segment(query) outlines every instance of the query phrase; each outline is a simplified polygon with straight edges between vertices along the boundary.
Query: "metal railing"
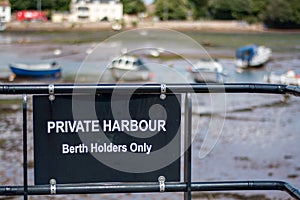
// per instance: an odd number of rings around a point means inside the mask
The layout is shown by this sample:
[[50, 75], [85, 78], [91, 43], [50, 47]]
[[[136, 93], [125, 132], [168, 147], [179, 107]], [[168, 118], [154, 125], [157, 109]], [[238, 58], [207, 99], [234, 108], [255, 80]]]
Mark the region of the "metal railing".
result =
[[[51, 85], [45, 84], [34, 85], [14, 84], [4, 84], [0, 85], [0, 95], [10, 95], [23, 94], [23, 162], [24, 186], [0, 186], [0, 196], [6, 196], [23, 195], [25, 200], [30, 195], [69, 194], [121, 193], [165, 192], [184, 192], [184, 199], [191, 199], [191, 193], [197, 191], [226, 191], [257, 190], [277, 190], [286, 192], [296, 199], [300, 199], [300, 191], [288, 183], [280, 181], [244, 181], [210, 182], [192, 182], [191, 179], [191, 144], [191, 100], [190, 93], [258, 93], [279, 94], [300, 96], [300, 87], [295, 86], [271, 84], [258, 84], [236, 83], [232, 84], [80, 84], [82, 85], [64, 84]], [[111, 93], [117, 90], [118, 93], [126, 93], [134, 91], [134, 93], [161, 94], [175, 93], [186, 94], [185, 99], [185, 134], [185, 144], [186, 150], [184, 154], [184, 182], [166, 182], [160, 179], [157, 183], [152, 182], [115, 184], [56, 184], [55, 180], [51, 181], [48, 185], [28, 185], [27, 162], [27, 95], [49, 94], [48, 95], [81, 93], [80, 94], [91, 94]]]
[[49, 94], [49, 91], [53, 85], [53, 92], [56, 94], [73, 94], [73, 92], [84, 93], [89, 93], [93, 92], [100, 93], [111, 93], [116, 90], [119, 92], [131, 92], [135, 89], [135, 93], [161, 93], [162, 85], [166, 86], [166, 93], [234, 93], [258, 93], [281, 94], [291, 94], [296, 96], [300, 96], [300, 87], [296, 86], [289, 85], [271, 84], [259, 84], [237, 83], [215, 84], [195, 84], [190, 84], [75, 84], [60, 84], [56, 85], [40, 84], [33, 85], [15, 84], [10, 84], [0, 85], [0, 94]]

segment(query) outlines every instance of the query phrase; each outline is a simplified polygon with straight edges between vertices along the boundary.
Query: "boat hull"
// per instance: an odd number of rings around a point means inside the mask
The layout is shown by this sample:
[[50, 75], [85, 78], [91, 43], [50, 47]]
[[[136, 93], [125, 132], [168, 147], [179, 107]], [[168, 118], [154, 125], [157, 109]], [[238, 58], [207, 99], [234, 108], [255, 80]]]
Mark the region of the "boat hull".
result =
[[16, 67], [12, 65], [10, 65], [10, 68], [13, 73], [17, 76], [22, 76], [39, 77], [48, 76], [59, 77], [61, 74], [61, 70], [60, 68], [48, 69], [41, 69], [37, 70], [31, 69], [24, 69]]
[[133, 81], [148, 81], [150, 78], [150, 71], [144, 70], [135, 70], [129, 71], [131, 70], [125, 70], [114, 68], [112, 68], [111, 71], [112, 75], [116, 80]]
[[263, 46], [259, 46], [255, 52], [255, 54], [251, 57], [252, 58], [248, 60], [246, 59], [236, 58], [236, 66], [239, 68], [255, 68], [264, 66], [270, 59], [272, 55], [272, 53], [271, 49]]
[[205, 83], [218, 83], [223, 82], [224, 76], [223, 70], [223, 66], [218, 62], [214, 60], [210, 59], [209, 60], [203, 59], [199, 61], [193, 66], [193, 68], [188, 67], [187, 70], [188, 71], [192, 74], [191, 75], [195, 82]]
[[287, 76], [287, 74], [283, 74], [279, 75], [272, 73], [270, 75], [265, 77], [264, 79], [268, 82], [272, 84], [280, 84], [293, 85], [300, 86], [300, 75], [294, 76]]
[[209, 72], [211, 71], [206, 72], [198, 71], [199, 72], [194, 71], [190, 73], [192, 74], [191, 75], [195, 82], [204, 83], [218, 83], [223, 82], [223, 78], [222, 74], [215, 72]]

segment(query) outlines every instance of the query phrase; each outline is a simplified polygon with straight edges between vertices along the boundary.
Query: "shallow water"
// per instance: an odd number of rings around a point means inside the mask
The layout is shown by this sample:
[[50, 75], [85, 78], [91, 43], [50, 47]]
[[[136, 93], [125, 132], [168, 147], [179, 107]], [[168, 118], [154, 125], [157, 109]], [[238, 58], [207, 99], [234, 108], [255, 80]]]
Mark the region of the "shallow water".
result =
[[[279, 180], [286, 181], [299, 188], [300, 170], [300, 159], [298, 155], [298, 149], [300, 138], [297, 130], [300, 128], [299, 119], [300, 115], [299, 102], [299, 98], [294, 97], [289, 99], [287, 103], [282, 103], [279, 95], [246, 95], [231, 94], [226, 96], [226, 112], [218, 112], [212, 115], [208, 114], [207, 107], [211, 106], [209, 95], [193, 95], [193, 132], [192, 181], [217, 181], [240, 180]], [[0, 140], [0, 151], [1, 163], [0, 167], [1, 179], [0, 178], [1, 185], [17, 185], [22, 184], [22, 118], [21, 105], [6, 103], [1, 104], [0, 125], [1, 129]], [[146, 194], [90, 195], [72, 196], [59, 196], [58, 199], [72, 199], [77, 198], [96, 199], [100, 196], [105, 199], [113, 199], [117, 198], [126, 199], [165, 199], [181, 199], [182, 195], [173, 193], [175, 194], [158, 194], [154, 195]], [[197, 195], [200, 199], [206, 199], [210, 197], [214, 197], [218, 199], [244, 199], [248, 196], [261, 195], [259, 199], [268, 198], [286, 199], [289, 196], [282, 192], [256, 192], [239, 192], [240, 195], [217, 194]], [[28, 129], [29, 183], [33, 185], [33, 152], [32, 121], [31, 104], [29, 104], [28, 120], [29, 118]], [[209, 145], [204, 145], [205, 135], [209, 134], [208, 144], [213, 144], [216, 137], [219, 137], [216, 143], [211, 150]], [[210, 124], [214, 119], [218, 125], [222, 125], [220, 129], [214, 129]], [[203, 153], [209, 153], [202, 158]], [[42, 199], [37, 196], [32, 199]]]
[[[0, 78], [5, 79], [10, 72], [8, 64], [16, 62], [33, 63], [47, 63], [55, 61], [61, 64], [63, 71], [62, 82], [74, 82], [76, 75], [80, 75], [78, 81], [85, 82], [110, 82], [114, 81], [108, 72], [101, 77], [102, 72], [107, 70], [109, 64], [113, 58], [120, 55], [125, 50], [132, 54], [139, 55], [146, 64], [154, 73], [153, 82], [178, 82], [184, 80], [188, 82], [192, 81], [185, 70], [187, 66], [193, 66], [200, 57], [210, 57], [218, 58], [224, 69], [227, 76], [225, 82], [263, 82], [263, 76], [274, 70], [284, 70], [291, 69], [300, 70], [300, 35], [288, 33], [284, 34], [274, 33], [247, 34], [209, 33], [189, 32], [181, 33], [173, 31], [169, 32], [165, 30], [153, 31], [147, 29], [145, 30], [138, 30], [133, 32], [127, 31], [118, 34], [110, 31], [94, 32], [64, 32], [42, 33], [37, 32], [5, 33], [0, 33], [0, 46], [1, 50], [0, 59]], [[272, 60], [264, 67], [257, 70], [249, 70], [242, 73], [237, 73], [234, 64], [234, 60], [235, 48], [241, 45], [249, 44], [254, 43], [267, 46], [271, 48], [273, 52]], [[166, 50], [160, 57], [156, 58], [149, 56], [151, 48], [162, 48]], [[178, 79], [173, 77], [169, 80], [169, 73], [160, 73], [165, 70], [176, 72]], [[60, 55], [54, 55], [54, 51], [58, 49], [62, 51]], [[58, 37], [60, 41], [56, 41]]]
[[[295, 97], [289, 98], [286, 103], [281, 103], [281, 95], [237, 94], [216, 95], [200, 94], [193, 97], [193, 133], [194, 139], [193, 146], [192, 167], [193, 181], [250, 180], [285, 180], [300, 189], [300, 162], [299, 151], [300, 137], [298, 133], [300, 113], [299, 105], [300, 99]], [[27, 62], [34, 63], [56, 61], [62, 65], [63, 75], [60, 80], [48, 79], [15, 79], [16, 83], [42, 83], [55, 82], [60, 83], [77, 81], [78, 82], [115, 82], [106, 69], [110, 60], [125, 48], [130, 50], [141, 57], [154, 74], [153, 82], [194, 82], [186, 71], [186, 66], [191, 65], [197, 61], [198, 55], [202, 57], [206, 52], [203, 48], [199, 48], [192, 43], [183, 43], [184, 39], [175, 37], [175, 41], [170, 43], [165, 35], [152, 35], [147, 31], [138, 33], [144, 40], [133, 35], [124, 41], [117, 37], [99, 45], [97, 39], [112, 32], [98, 36], [97, 33], [88, 33], [83, 37], [88, 43], [83, 42], [78, 40], [80, 34], [57, 33], [45, 34], [28, 33], [0, 34], [0, 75], [1, 81], [7, 83], [7, 77], [9, 73], [8, 63], [15, 62]], [[187, 33], [201, 43], [206, 43], [205, 49], [212, 55], [218, 57], [227, 74], [225, 82], [263, 82], [263, 76], [272, 70], [300, 69], [300, 36], [295, 34], [203, 34], [191, 32]], [[22, 115], [20, 102], [10, 101], [4, 101], [8, 96], [1, 95], [0, 106], [0, 156], [1, 160], [0, 169], [0, 185], [22, 185]], [[235, 47], [243, 43], [259, 42], [272, 47], [273, 51], [273, 58], [265, 67], [244, 71], [240, 73], [236, 72], [233, 59]], [[281, 192], [254, 192], [235, 192], [214, 194], [198, 193], [194, 195], [194, 199], [244, 199], [248, 196], [258, 199], [287, 199], [288, 195]], [[55, 197], [55, 199], [118, 199], [182, 199], [182, 194], [132, 194], [64, 196]], [[32, 120], [31, 104], [29, 104], [28, 119], [28, 129], [29, 183], [33, 185], [33, 153]], [[156, 58], [149, 56], [149, 47], [162, 47], [168, 47], [168, 56]], [[55, 41], [57, 37], [67, 37], [67, 44]], [[53, 55], [54, 49], [62, 49], [62, 54], [58, 56]], [[36, 196], [30, 199], [43, 199], [47, 197]], [[93, 49], [93, 54], [86, 54], [87, 50]], [[18, 96], [13, 98], [22, 98]]]

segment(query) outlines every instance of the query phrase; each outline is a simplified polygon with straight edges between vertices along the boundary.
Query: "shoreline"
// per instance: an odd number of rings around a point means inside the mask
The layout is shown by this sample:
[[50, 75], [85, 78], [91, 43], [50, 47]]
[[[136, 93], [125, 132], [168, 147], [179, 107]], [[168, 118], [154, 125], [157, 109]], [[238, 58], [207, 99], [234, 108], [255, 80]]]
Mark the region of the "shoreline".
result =
[[[136, 26], [132, 26], [131, 22], [126, 22], [124, 27], [120, 31], [135, 29], [149, 28], [160, 29], [168, 29], [180, 31], [194, 31], [203, 32], [238, 33], [299, 33], [300, 29], [271, 29], [264, 27], [262, 23], [256, 24], [247, 24], [246, 22], [236, 21], [210, 21], [204, 20], [202, 21], [159, 21], [161, 22], [144, 21], [138, 22]], [[59, 31], [91, 31], [112, 30], [112, 22], [91, 22], [87, 23], [81, 22], [74, 23], [70, 22], [55, 23], [51, 22], [11, 22], [6, 24], [6, 31], [44, 31], [48, 32]]]

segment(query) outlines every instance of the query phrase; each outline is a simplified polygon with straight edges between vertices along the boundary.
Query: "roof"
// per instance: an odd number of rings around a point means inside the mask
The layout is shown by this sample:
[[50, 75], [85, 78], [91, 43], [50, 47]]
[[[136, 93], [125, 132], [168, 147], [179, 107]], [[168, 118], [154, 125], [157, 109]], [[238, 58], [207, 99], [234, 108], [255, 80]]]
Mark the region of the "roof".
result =
[[238, 48], [238, 50], [243, 51], [244, 51], [257, 48], [257, 45], [253, 44], [248, 44], [250, 45], [246, 45]]
[[0, 0], [0, 6], [3, 7], [10, 7], [10, 4], [8, 0]]
[[256, 51], [257, 47], [257, 46], [252, 44], [250, 45], [243, 46], [237, 49], [236, 52], [236, 57], [244, 60], [247, 56], [247, 59], [251, 59], [254, 55]]

